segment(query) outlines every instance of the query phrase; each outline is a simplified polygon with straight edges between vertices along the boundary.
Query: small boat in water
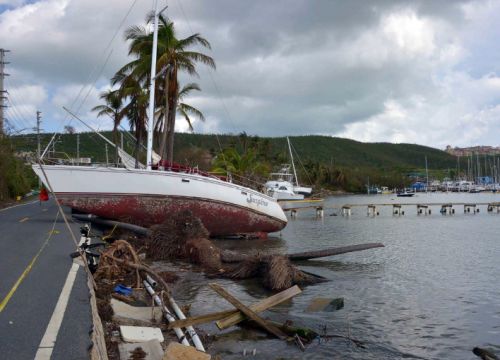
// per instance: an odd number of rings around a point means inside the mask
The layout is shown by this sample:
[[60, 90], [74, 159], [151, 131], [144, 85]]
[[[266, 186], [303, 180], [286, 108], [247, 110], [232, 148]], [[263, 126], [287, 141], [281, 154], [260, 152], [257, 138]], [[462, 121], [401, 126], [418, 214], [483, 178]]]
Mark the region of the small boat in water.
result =
[[415, 192], [409, 191], [407, 189], [403, 190], [405, 191], [397, 192], [397, 197], [413, 197], [415, 194]]

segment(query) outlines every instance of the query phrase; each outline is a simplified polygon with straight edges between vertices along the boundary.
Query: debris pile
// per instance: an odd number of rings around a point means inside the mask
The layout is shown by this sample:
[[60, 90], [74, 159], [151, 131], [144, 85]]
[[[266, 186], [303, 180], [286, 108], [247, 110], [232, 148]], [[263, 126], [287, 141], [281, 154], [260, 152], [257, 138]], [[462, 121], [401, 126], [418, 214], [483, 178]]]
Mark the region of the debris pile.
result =
[[233, 279], [244, 279], [258, 277], [262, 278], [262, 284], [266, 287], [272, 290], [281, 290], [286, 289], [294, 285], [304, 285], [311, 284], [325, 280], [321, 277], [309, 274], [302, 271], [291, 263], [291, 262], [285, 255], [273, 255], [271, 256], [252, 256], [245, 260], [239, 263], [225, 264], [225, 272], [220, 275]]
[[[277, 255], [233, 256], [228, 264], [222, 261], [232, 255], [226, 254], [209, 240], [209, 234], [200, 220], [189, 211], [185, 211], [176, 214], [163, 223], [152, 227], [150, 240], [147, 244], [147, 256], [154, 260], [175, 260], [182, 259], [201, 266], [209, 275], [217, 275], [233, 279], [244, 279], [258, 277], [262, 277], [264, 286], [273, 290], [283, 290], [295, 285], [309, 284], [324, 280], [322, 278], [305, 273], [291, 263], [287, 256]], [[242, 260], [237, 263], [235, 259]]]
[[[302, 351], [313, 339], [333, 337], [346, 338], [361, 346], [359, 341], [340, 335], [319, 334], [313, 330], [295, 327], [290, 321], [283, 324], [270, 321], [261, 317], [260, 313], [301, 293], [299, 286], [326, 280], [321, 277], [302, 271], [291, 262], [384, 246], [380, 244], [364, 244], [302, 253], [273, 255], [263, 254], [245, 255], [222, 250], [214, 245], [200, 220], [187, 211], [174, 215], [162, 224], [146, 229], [135, 226], [143, 237], [133, 241], [139, 248], [138, 252], [128, 241], [116, 239], [101, 253], [98, 266], [94, 276], [97, 285], [96, 294], [99, 314], [105, 325], [107, 335], [106, 344], [111, 359], [128, 358], [139, 359], [155, 353], [155, 358], [162, 359], [164, 351], [184, 353], [201, 352], [199, 358], [210, 359], [193, 326], [214, 321], [220, 330], [242, 323], [255, 326], [278, 338], [296, 344]], [[166, 271], [159, 273], [141, 261], [145, 254], [148, 260], [180, 260], [199, 265], [208, 275], [236, 279], [261, 278], [263, 286], [280, 292], [250, 305], [245, 305], [218, 284], [210, 284], [211, 289], [231, 304], [234, 309], [187, 318], [172, 296], [168, 283], [178, 280], [177, 274]], [[343, 305], [343, 299], [324, 299], [321, 303], [322, 309], [340, 309]], [[181, 347], [168, 345], [177, 342], [170, 330], [175, 334]], [[169, 324], [161, 324], [162, 317]], [[125, 343], [119, 341], [120, 337]]]
[[147, 250], [147, 256], [153, 260], [176, 260], [181, 259], [196, 264], [200, 265], [209, 272], [218, 272], [222, 267], [220, 250], [209, 239], [209, 234], [199, 218], [195, 217], [190, 211], [184, 211], [174, 215], [161, 224], [153, 226]]

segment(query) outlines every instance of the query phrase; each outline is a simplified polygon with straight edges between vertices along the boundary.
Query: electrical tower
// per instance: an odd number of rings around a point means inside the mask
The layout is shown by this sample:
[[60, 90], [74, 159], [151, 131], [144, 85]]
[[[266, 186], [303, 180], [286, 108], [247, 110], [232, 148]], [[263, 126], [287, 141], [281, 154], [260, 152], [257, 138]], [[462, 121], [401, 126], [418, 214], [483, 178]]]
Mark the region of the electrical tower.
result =
[[5, 120], [4, 115], [4, 110], [7, 97], [6, 96], [7, 92], [4, 88], [4, 77], [9, 75], [4, 72], [5, 65], [9, 63], [4, 61], [5, 53], [10, 52], [10, 50], [0, 49], [0, 137], [4, 135], [4, 124]]

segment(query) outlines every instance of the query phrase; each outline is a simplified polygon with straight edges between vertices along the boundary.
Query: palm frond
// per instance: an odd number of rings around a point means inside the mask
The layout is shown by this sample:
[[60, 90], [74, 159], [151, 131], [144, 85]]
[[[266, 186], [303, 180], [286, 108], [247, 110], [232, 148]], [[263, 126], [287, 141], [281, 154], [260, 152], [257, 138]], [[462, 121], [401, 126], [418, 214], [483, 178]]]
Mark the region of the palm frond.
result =
[[184, 113], [193, 115], [197, 117], [202, 121], [204, 122], [205, 120], [205, 118], [202, 112], [194, 107], [184, 103], [180, 103], [179, 105], [179, 109], [184, 112]]

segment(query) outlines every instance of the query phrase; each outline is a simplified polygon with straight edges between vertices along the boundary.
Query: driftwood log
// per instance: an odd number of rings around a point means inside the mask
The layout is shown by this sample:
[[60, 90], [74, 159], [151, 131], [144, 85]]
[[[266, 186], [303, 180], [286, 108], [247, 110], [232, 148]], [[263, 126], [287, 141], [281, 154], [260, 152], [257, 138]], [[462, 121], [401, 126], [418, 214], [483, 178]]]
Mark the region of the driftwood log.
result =
[[499, 359], [496, 355], [489, 351], [485, 349], [477, 347], [474, 347], [473, 352], [474, 354], [484, 360], [497, 360]]
[[[287, 254], [285, 256], [292, 261], [298, 261], [331, 256], [375, 248], [384, 247], [383, 243], [367, 243], [365, 244], [360, 244], [329, 248], [321, 250], [303, 252]], [[221, 261], [227, 263], [236, 263], [248, 260], [254, 257], [265, 257], [270, 255], [261, 254], [251, 255], [240, 254], [233, 251], [223, 250], [221, 253]]]

